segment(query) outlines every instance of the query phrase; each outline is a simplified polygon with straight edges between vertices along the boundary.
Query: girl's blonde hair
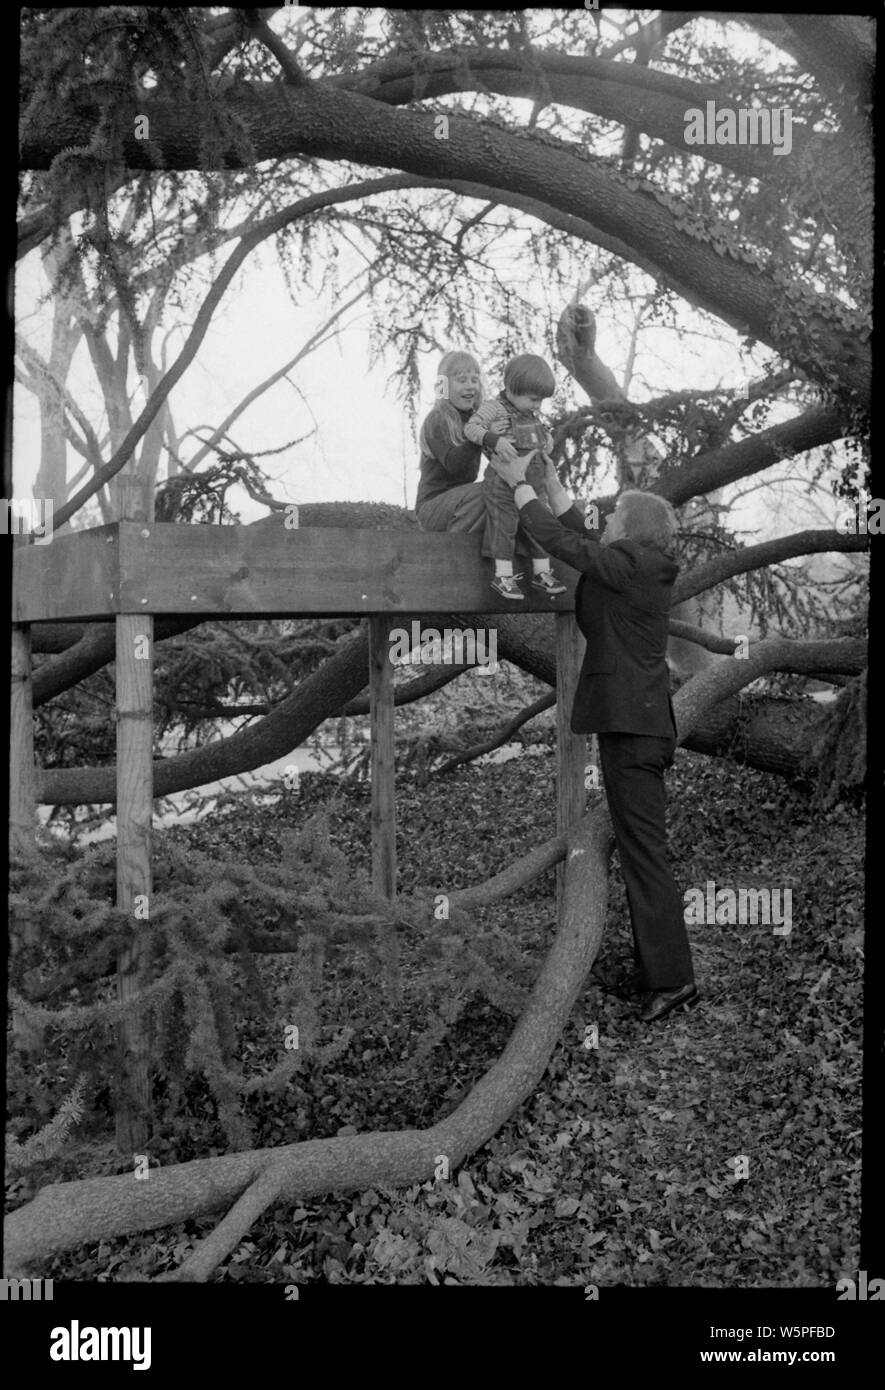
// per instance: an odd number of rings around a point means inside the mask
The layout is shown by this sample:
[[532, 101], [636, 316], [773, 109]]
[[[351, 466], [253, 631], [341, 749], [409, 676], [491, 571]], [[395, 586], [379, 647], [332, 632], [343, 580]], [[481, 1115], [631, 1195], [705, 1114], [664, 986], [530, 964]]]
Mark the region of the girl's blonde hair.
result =
[[[462, 416], [446, 397], [438, 397], [422, 425], [420, 436], [420, 445], [423, 453], [431, 453], [426, 442], [426, 430], [428, 425], [435, 416], [442, 417], [452, 443], [457, 445], [463, 443], [465, 439]], [[448, 382], [456, 371], [466, 364], [475, 367], [480, 374], [480, 365], [473, 355], [462, 350], [451, 350], [443, 355], [438, 368], [437, 379], [445, 377]], [[474, 409], [480, 405], [483, 398], [481, 379], [474, 404]]]

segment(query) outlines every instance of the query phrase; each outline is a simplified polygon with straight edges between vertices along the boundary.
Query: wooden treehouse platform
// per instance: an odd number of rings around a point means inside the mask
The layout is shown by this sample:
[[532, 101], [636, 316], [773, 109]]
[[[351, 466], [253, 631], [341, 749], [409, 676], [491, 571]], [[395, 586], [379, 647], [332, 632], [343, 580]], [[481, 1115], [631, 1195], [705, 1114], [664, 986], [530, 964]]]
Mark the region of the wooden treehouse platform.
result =
[[572, 734], [567, 723], [583, 646], [573, 618], [576, 571], [553, 562], [567, 592], [552, 599], [530, 591], [524, 603], [508, 604], [490, 589], [490, 565], [482, 559], [480, 535], [315, 527], [188, 525], [127, 520], [58, 537], [47, 544], [19, 543], [15, 547], [13, 597], [13, 725], [11, 826], [14, 836], [34, 836], [34, 785], [30, 624], [51, 621], [116, 621], [117, 821], [122, 894], [148, 891], [143, 886], [124, 893], [124, 882], [147, 882], [153, 795], [153, 622], [155, 615], [203, 615], [215, 619], [326, 615], [368, 616], [374, 878], [376, 887], [392, 898], [395, 889], [393, 774], [394, 688], [389, 633], [406, 615], [428, 619], [443, 613], [554, 612], [557, 627], [558, 829], [563, 830], [582, 810], [585, 739]]
[[[36, 543], [21, 536], [15, 545], [13, 583], [10, 835], [14, 847], [33, 847], [36, 822], [36, 772], [34, 760], [31, 653], [31, 624], [52, 621], [115, 621], [117, 903], [133, 920], [133, 939], [118, 960], [118, 996], [126, 1002], [148, 986], [147, 957], [135, 924], [150, 920], [154, 786], [153, 715], [154, 616], [200, 614], [213, 619], [335, 615], [368, 616], [370, 717], [372, 882], [375, 890], [392, 901], [396, 894], [394, 688], [390, 632], [407, 618], [431, 621], [435, 614], [555, 613], [557, 694], [557, 831], [562, 834], [584, 811], [586, 739], [570, 732], [569, 717], [584, 645], [573, 618], [576, 572], [554, 561], [554, 569], [568, 589], [554, 600], [531, 591], [525, 602], [507, 604], [490, 589], [491, 565], [481, 558], [480, 536], [403, 530], [304, 528], [172, 524], [125, 520]], [[127, 1104], [117, 1116], [118, 1144], [122, 1151], [138, 1150], [145, 1141], [149, 1109], [148, 1034], [134, 1012], [121, 1023]], [[562, 911], [563, 865], [557, 867], [558, 914]]]
[[454, 612], [572, 611], [576, 572], [554, 561], [553, 565], [568, 592], [553, 599], [534, 593], [523, 604], [505, 603], [489, 588], [490, 565], [481, 558], [479, 536], [405, 530], [266, 527], [173, 524], [124, 521], [54, 538], [49, 544], [17, 546], [14, 565], [13, 622], [108, 620], [119, 614], [184, 615], [199, 613], [221, 618]]

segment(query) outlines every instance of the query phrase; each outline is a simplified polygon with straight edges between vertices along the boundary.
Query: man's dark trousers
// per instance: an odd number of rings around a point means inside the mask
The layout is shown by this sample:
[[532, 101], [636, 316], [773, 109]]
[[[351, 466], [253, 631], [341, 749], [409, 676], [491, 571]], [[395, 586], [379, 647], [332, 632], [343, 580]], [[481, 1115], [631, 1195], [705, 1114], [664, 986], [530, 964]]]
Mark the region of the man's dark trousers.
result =
[[667, 856], [665, 770], [672, 764], [676, 738], [602, 731], [597, 735], [607, 801], [616, 839], [631, 916], [640, 987], [654, 991], [672, 989], [693, 981], [693, 968], [683, 912], [683, 902], [672, 875]]

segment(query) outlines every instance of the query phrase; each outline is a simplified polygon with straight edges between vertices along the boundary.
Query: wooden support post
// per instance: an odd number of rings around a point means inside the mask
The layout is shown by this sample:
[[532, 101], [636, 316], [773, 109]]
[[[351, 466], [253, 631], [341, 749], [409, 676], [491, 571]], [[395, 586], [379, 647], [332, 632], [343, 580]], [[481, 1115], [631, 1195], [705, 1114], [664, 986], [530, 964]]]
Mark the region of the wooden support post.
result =
[[149, 487], [137, 475], [127, 470], [119, 474], [117, 479], [119, 502], [119, 515], [121, 520], [153, 520], [153, 506]]
[[34, 755], [31, 649], [31, 624], [12, 624], [11, 631], [10, 758], [10, 792], [9, 796], [10, 850], [32, 855], [36, 845], [36, 781]]
[[[123, 1003], [143, 991], [150, 983], [147, 945], [139, 935], [150, 916], [152, 891], [153, 738], [153, 666], [154, 618], [149, 614], [119, 614], [116, 618], [116, 672], [117, 906], [128, 914], [132, 927], [132, 938], [118, 955], [117, 972], [118, 999]], [[151, 1098], [149, 1075], [150, 1027], [146, 1011], [124, 1017], [119, 1032], [122, 1061], [122, 1092], [116, 1115], [116, 1142], [120, 1153], [143, 1153], [150, 1132]], [[146, 510], [134, 479], [121, 480], [121, 496], [129, 510], [141, 514], [137, 519], [146, 519]]]
[[[586, 736], [574, 734], [570, 726], [571, 712], [585, 645], [572, 613], [558, 613], [556, 617], [557, 743], [557, 834], [564, 833], [583, 813], [585, 805], [584, 774], [586, 756]], [[565, 864], [557, 865], [557, 921], [561, 922], [562, 916]]]
[[[13, 624], [11, 630], [10, 762], [9, 827], [9, 851], [31, 858], [36, 855], [36, 783], [34, 755], [31, 647], [30, 624]], [[12, 1033], [15, 1047], [23, 1056], [36, 1057], [43, 1052], [43, 1028], [30, 1024], [15, 1007], [12, 1013]], [[29, 917], [20, 936], [13, 943], [13, 950], [35, 945], [39, 942], [40, 923]], [[16, 542], [25, 541], [26, 537], [14, 537]]]
[[[152, 660], [153, 617], [146, 615], [118, 615], [116, 620], [117, 780], [117, 906], [128, 914], [134, 931], [130, 943], [118, 954], [118, 997], [123, 1003], [147, 986], [147, 953], [138, 935], [139, 923], [149, 918], [152, 886], [151, 846], [153, 787]], [[122, 1153], [140, 1152], [148, 1138], [150, 1107], [148, 1017], [132, 1014], [121, 1021], [120, 1038], [123, 1062], [123, 1093], [116, 1119], [117, 1146]]]
[[[369, 617], [369, 661], [371, 792], [372, 883], [374, 890], [392, 903], [396, 896], [395, 746], [393, 664], [390, 659], [390, 618], [382, 614]], [[393, 923], [379, 928], [379, 937], [386, 968], [386, 986], [389, 1003], [396, 1008], [402, 1001], [402, 994], [398, 945]]]
[[396, 893], [394, 688], [389, 639], [390, 623], [387, 615], [374, 615], [369, 618], [371, 785], [372, 881], [374, 890], [393, 901]]

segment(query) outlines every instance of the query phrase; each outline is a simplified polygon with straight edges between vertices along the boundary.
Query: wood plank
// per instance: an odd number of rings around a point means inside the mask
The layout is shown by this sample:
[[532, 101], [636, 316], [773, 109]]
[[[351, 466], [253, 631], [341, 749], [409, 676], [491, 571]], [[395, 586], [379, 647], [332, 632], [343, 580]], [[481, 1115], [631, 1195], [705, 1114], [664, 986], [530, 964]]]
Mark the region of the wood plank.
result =
[[461, 611], [476, 612], [572, 611], [576, 572], [554, 561], [554, 569], [568, 587], [566, 593], [553, 599], [534, 593], [522, 604], [507, 603], [490, 589], [490, 565], [480, 557], [481, 536], [402, 530], [381, 530], [314, 527], [286, 530], [281, 520], [279, 528], [120, 523], [119, 611], [169, 614], [212, 613], [235, 617], [286, 615], [400, 613]]
[[[116, 620], [117, 788], [116, 820], [117, 834], [117, 906], [127, 913], [133, 926], [132, 940], [117, 956], [117, 998], [126, 1002], [149, 983], [147, 954], [136, 930], [149, 917], [152, 889], [153, 737], [152, 703], [153, 691], [153, 618], [147, 614], [118, 616]], [[146, 1016], [128, 1015], [119, 1026], [123, 1067], [123, 1097], [116, 1114], [117, 1150], [127, 1155], [143, 1152], [149, 1135], [150, 1091], [148, 1068], [149, 1052], [149, 1021]]]
[[17, 549], [14, 556], [12, 621], [19, 622], [63, 619], [70, 620], [108, 619], [116, 612], [118, 552], [117, 524], [112, 524], [52, 538], [47, 544], [31, 544]]
[[[570, 725], [572, 707], [585, 647], [585, 640], [579, 631], [573, 614], [558, 614], [556, 621], [556, 667], [557, 689], [556, 721], [557, 733], [556, 753], [557, 761], [557, 834], [562, 834], [583, 814], [586, 802], [584, 775], [586, 759], [586, 736], [572, 733]], [[557, 867], [557, 921], [561, 923], [562, 918], [565, 865], [561, 862]]]

